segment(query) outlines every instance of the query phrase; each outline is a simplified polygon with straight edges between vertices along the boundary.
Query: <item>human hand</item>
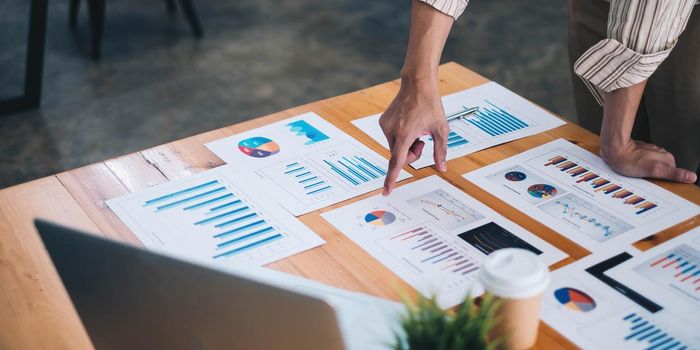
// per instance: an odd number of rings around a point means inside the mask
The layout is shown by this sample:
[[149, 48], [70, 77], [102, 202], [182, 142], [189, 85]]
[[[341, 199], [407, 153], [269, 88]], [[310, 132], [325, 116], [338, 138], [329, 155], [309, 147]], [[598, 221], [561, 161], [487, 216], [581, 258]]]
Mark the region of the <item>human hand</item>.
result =
[[429, 84], [423, 87], [411, 86], [402, 82], [402, 86], [395, 98], [380, 118], [379, 123], [387, 139], [391, 153], [387, 175], [385, 180], [383, 194], [388, 196], [395, 187], [395, 183], [403, 166], [420, 158], [425, 143], [419, 140], [420, 136], [431, 135], [434, 143], [434, 160], [438, 171], [443, 172], [447, 170], [445, 162], [447, 139], [449, 131], [437, 85]]
[[633, 177], [648, 177], [674, 181], [684, 183], [693, 183], [697, 181], [697, 176], [694, 172], [676, 167], [674, 156], [663, 148], [656, 145], [643, 142], [630, 140], [623, 143], [607, 142], [602, 139], [601, 146], [601, 155], [611, 168], [621, 174]]

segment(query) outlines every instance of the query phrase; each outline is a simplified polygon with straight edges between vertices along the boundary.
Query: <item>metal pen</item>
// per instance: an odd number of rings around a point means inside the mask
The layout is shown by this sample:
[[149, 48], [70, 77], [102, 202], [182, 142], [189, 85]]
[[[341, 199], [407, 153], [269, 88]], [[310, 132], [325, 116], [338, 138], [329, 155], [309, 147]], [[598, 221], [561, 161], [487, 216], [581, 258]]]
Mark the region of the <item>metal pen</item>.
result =
[[449, 122], [457, 119], [461, 119], [467, 116], [471, 115], [475, 113], [479, 110], [479, 106], [473, 107], [469, 107], [463, 106], [464, 110], [458, 112], [447, 116], [446, 117], [447, 122]]

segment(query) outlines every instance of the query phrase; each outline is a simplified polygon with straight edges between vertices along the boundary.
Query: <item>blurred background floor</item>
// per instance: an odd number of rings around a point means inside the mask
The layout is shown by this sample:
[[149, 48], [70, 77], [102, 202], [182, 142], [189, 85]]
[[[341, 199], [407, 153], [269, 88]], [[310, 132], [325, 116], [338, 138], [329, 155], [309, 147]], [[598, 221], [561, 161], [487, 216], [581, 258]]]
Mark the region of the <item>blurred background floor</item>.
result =
[[[235, 123], [301, 104], [367, 87], [398, 77], [405, 52], [410, 11], [410, 1], [305, 0], [293, 1], [257, 0], [229, 1], [195, 0], [205, 33], [204, 39], [195, 40], [180, 12], [173, 16], [167, 13], [164, 1], [108, 0], [100, 63], [91, 61], [88, 54], [89, 26], [84, 4], [76, 33], [68, 29], [68, 0], [50, 1], [42, 105], [38, 110], [0, 118], [0, 188]], [[477, 71], [560, 115], [575, 120], [566, 44], [567, 32], [566, 1], [538, 0], [472, 1], [465, 15], [454, 25], [442, 61], [455, 61]], [[29, 4], [24, 0], [3, 0], [0, 4], [0, 99], [20, 94], [22, 87]]]

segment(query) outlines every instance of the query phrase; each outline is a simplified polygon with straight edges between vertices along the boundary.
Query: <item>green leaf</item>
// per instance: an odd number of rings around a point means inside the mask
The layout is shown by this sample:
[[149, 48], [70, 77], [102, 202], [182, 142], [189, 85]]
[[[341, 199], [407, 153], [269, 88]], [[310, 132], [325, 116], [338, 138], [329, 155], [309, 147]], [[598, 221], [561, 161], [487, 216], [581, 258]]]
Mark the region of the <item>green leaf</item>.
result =
[[426, 298], [420, 295], [415, 302], [404, 296], [402, 298], [407, 310], [400, 320], [401, 328], [395, 335], [395, 342], [392, 347], [397, 350], [431, 350], [494, 349], [502, 342], [503, 338], [489, 340], [489, 333], [499, 321], [496, 315], [501, 302], [486, 294], [481, 300], [479, 306], [470, 295], [466, 298], [462, 305], [453, 310], [444, 310], [438, 305], [436, 297]]

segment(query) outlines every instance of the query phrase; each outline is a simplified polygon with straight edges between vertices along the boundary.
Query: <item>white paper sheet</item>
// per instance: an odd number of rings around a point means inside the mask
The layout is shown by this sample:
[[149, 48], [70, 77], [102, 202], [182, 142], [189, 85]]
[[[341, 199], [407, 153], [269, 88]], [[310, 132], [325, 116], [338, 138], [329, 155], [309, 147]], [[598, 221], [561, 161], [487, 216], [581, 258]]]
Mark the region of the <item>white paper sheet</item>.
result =
[[607, 252], [589, 256], [552, 273], [552, 282], [549, 289], [544, 293], [541, 316], [544, 321], [582, 349], [697, 349], [700, 345], [700, 335], [697, 331], [697, 323], [692, 323], [681, 314], [675, 313], [662, 303], [658, 304], [650, 301], [647, 296], [627, 287], [614, 280], [604, 277], [605, 282], [596, 277], [632, 256], [623, 252], [620, 254]]
[[252, 196], [255, 186], [231, 178], [234, 168], [226, 165], [110, 200], [106, 203], [116, 214], [147, 247], [170, 255], [185, 257], [206, 263], [226, 265], [235, 264], [263, 265], [323, 244], [323, 240], [276, 203], [263, 196]]
[[[314, 113], [306, 113], [301, 115], [209, 143], [206, 146], [221, 158], [236, 169], [235, 177], [243, 177], [255, 183], [258, 189], [265, 191], [289, 211], [298, 216], [339, 202], [382, 187], [386, 173], [388, 161]], [[412, 176], [403, 170], [398, 181]]]
[[580, 245], [594, 252], [605, 247], [621, 247], [662, 230], [700, 213], [700, 207], [643, 179], [636, 179], [618, 175], [597, 156], [563, 139], [559, 139], [466, 174], [465, 178]]
[[696, 325], [700, 324], [700, 227], [699, 227], [644, 252], [608, 271], [607, 274], [634, 289], [643, 291], [652, 300], [661, 303], [678, 313], [683, 313]]
[[[467, 108], [479, 106], [479, 112], [462, 120], [458, 119], [448, 122], [451, 130], [448, 141], [447, 160], [467, 155], [483, 149], [542, 132], [563, 125], [564, 121], [554, 116], [495, 82], [491, 82], [442, 97], [444, 109], [447, 116], [461, 113]], [[381, 113], [352, 121], [354, 124], [386, 148], [390, 148], [378, 123]], [[434, 165], [432, 140], [426, 136], [420, 139], [426, 143], [421, 157], [410, 165], [416, 169]]]
[[378, 195], [322, 214], [322, 217], [364, 249], [371, 255], [424, 295], [429, 296], [436, 295], [441, 306], [446, 308], [459, 304], [470, 291], [476, 295], [481, 293], [481, 288], [476, 285], [479, 265], [483, 258], [492, 251], [507, 247], [521, 247], [538, 253], [548, 266], [568, 256], [543, 240], [510, 221], [436, 175], [398, 187], [389, 197]]

